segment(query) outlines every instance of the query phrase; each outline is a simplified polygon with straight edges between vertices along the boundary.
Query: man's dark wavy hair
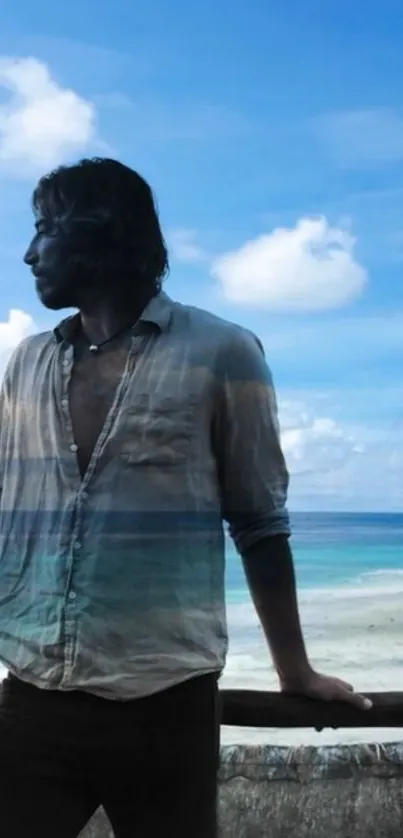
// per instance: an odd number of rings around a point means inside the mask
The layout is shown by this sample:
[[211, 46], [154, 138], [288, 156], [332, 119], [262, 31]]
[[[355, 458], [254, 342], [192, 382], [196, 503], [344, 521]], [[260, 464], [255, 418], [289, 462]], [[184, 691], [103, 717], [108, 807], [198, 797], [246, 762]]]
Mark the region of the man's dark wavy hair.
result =
[[154, 197], [150, 186], [137, 172], [115, 160], [106, 158], [83, 159], [72, 166], [61, 166], [40, 179], [34, 191], [32, 199], [34, 213], [48, 217], [68, 233], [74, 233], [83, 262], [88, 253], [88, 269], [95, 269], [107, 280], [123, 281], [127, 288], [131, 283], [138, 290], [139, 286], [155, 295], [160, 291], [163, 279], [169, 270], [168, 253], [161, 229]]

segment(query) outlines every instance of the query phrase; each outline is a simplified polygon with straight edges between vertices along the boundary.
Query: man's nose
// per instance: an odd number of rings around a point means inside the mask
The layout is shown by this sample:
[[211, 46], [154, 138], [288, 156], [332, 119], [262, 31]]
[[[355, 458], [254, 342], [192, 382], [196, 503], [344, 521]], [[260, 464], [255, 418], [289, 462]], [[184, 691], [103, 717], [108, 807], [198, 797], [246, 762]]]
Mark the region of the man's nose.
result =
[[35, 248], [34, 248], [32, 243], [31, 243], [28, 248], [23, 258], [24, 263], [31, 267], [36, 263], [37, 259], [37, 254]]

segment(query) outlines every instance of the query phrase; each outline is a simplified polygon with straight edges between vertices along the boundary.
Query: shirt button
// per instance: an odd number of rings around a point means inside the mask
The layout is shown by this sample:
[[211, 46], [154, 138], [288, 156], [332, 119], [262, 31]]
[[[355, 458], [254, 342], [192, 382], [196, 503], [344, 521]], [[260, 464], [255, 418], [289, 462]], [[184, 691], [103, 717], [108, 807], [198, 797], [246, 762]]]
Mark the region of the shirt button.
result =
[[78, 446], [74, 443], [70, 445], [69, 448], [71, 452], [76, 453], [78, 450]]
[[62, 406], [65, 410], [68, 406], [68, 401], [67, 399], [63, 399], [61, 403]]
[[70, 600], [74, 600], [76, 597], [76, 593], [73, 591], [69, 592], [69, 596], [68, 594]]
[[68, 359], [64, 359], [66, 360], [63, 360], [62, 365], [63, 363], [63, 367], [65, 367], [69, 366], [69, 362], [70, 363]]
[[79, 551], [80, 550], [82, 546], [80, 542], [76, 541], [74, 545], [74, 549], [75, 551]]

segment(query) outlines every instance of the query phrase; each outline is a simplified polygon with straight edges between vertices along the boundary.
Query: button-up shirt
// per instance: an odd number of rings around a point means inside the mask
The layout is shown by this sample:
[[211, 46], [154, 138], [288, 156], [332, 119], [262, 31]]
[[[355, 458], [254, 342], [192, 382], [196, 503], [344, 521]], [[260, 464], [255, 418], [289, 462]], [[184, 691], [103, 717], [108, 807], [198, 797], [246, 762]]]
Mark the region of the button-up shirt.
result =
[[206, 312], [174, 302], [163, 291], [149, 303], [133, 331], [125, 370], [84, 477], [80, 476], [69, 408], [69, 385], [74, 360], [73, 337], [78, 315], [66, 319], [54, 330], [28, 337], [17, 347], [8, 365], [1, 392], [0, 475], [0, 661], [16, 676], [44, 689], [83, 690], [112, 699], [125, 700], [149, 695], [206, 672], [221, 672], [225, 663], [227, 640], [224, 585], [225, 565], [225, 521], [240, 553], [262, 537], [290, 533], [286, 501], [288, 477], [279, 441], [276, 401], [270, 374], [259, 340], [246, 330]]

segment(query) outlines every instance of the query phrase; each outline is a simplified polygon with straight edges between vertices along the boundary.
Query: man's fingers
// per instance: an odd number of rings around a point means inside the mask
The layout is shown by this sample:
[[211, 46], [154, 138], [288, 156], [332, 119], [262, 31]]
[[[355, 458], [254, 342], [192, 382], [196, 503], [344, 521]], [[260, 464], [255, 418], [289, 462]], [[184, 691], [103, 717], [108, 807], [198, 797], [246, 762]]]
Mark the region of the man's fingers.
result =
[[373, 705], [371, 700], [360, 694], [355, 693], [353, 685], [347, 683], [342, 681], [338, 681], [343, 690], [347, 693], [346, 700], [354, 706], [360, 709], [371, 709]]
[[341, 689], [336, 689], [334, 693], [329, 695], [328, 700], [344, 701], [361, 710], [367, 710], [371, 709], [373, 705], [372, 701], [365, 696], [354, 692], [354, 687], [344, 682], [339, 681], [338, 685]]
[[354, 706], [362, 710], [368, 710], [372, 708], [373, 704], [371, 700], [364, 696], [356, 693], [351, 693], [348, 697], [348, 701]]

